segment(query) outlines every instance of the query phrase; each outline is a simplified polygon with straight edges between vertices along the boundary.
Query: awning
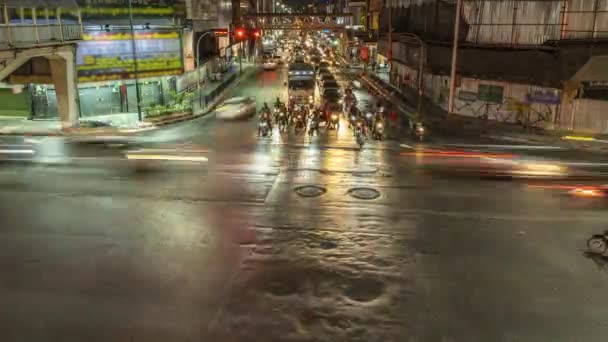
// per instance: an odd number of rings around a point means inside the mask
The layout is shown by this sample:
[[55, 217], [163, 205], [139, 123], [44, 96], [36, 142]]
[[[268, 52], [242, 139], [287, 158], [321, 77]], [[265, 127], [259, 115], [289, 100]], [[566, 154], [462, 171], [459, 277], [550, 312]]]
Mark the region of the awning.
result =
[[571, 79], [572, 80], [578, 82], [601, 81], [608, 81], [608, 55], [601, 56], [592, 56], [583, 67], [581, 67]]
[[3, 6], [5, 5], [9, 7], [24, 7], [59, 8], [74, 9], [79, 8], [75, 0], [0, 0], [0, 5]]

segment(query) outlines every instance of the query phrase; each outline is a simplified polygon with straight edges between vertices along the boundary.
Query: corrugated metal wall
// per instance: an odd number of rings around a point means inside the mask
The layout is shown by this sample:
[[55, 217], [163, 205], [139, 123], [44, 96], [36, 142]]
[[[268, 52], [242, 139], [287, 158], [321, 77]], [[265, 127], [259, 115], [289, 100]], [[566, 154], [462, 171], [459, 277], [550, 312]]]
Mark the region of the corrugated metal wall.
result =
[[474, 43], [509, 45], [513, 44], [530, 45], [542, 44], [545, 40], [559, 39], [560, 29], [560, 17], [561, 1], [528, 1], [514, 0], [494, 1], [479, 0], [475, 1], [466, 1], [463, 5], [463, 17], [466, 23], [470, 26], [467, 41]]
[[[466, 41], [473, 43], [507, 45], [540, 45], [549, 40], [572, 39], [608, 38], [608, 0], [463, 0], [462, 16], [463, 20], [468, 26]], [[443, 0], [392, 0], [392, 5], [398, 8], [417, 7]], [[446, 1], [452, 3], [456, 1]]]
[[600, 38], [608, 38], [608, 12], [608, 0], [568, 0], [566, 10], [566, 15], [565, 20], [567, 25], [565, 26], [564, 39], [577, 39]]

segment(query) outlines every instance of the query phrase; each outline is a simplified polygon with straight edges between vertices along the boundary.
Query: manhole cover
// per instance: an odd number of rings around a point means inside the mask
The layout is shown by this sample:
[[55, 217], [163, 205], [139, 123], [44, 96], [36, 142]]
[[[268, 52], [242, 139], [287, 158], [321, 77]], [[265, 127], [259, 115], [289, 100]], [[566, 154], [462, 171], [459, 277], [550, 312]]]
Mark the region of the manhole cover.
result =
[[348, 191], [348, 194], [352, 197], [359, 199], [368, 200], [372, 200], [377, 198], [380, 197], [380, 192], [374, 189], [370, 188], [353, 188]]
[[301, 186], [294, 189], [297, 194], [304, 197], [317, 197], [322, 195], [326, 193], [326, 189], [322, 187], [313, 185], [308, 185], [306, 186]]

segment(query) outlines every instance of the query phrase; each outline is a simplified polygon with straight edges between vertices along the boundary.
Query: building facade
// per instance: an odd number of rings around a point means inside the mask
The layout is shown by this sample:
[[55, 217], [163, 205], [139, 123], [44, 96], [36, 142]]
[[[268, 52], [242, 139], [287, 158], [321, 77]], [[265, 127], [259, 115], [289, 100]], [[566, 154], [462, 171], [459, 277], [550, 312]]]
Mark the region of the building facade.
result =
[[[605, 115], [608, 109], [607, 82], [608, 65], [602, 55], [608, 55], [608, 2], [597, 0], [534, 0], [525, 1], [511, 0], [463, 0], [460, 14], [458, 58], [454, 113], [551, 129], [573, 130], [596, 133], [608, 132], [608, 119]], [[379, 56], [386, 57], [392, 53], [391, 82], [398, 86], [426, 96], [447, 110], [450, 79], [452, 41], [455, 29], [456, 1], [422, 0], [386, 0], [380, 13], [379, 27], [380, 31]], [[389, 25], [393, 31], [390, 48], [388, 33]], [[423, 74], [419, 75], [421, 62]]]
[[[129, 24], [129, 0], [77, 0], [82, 20], [82, 41], [78, 42], [76, 52], [76, 69], [78, 85], [78, 103], [79, 115], [83, 118], [102, 115], [143, 111], [149, 108], [170, 103], [176, 93], [193, 88], [198, 82], [197, 75], [204, 84], [208, 73], [218, 72], [223, 66], [217, 60], [221, 52], [225, 57], [230, 35], [207, 34], [210, 30], [223, 28], [227, 32], [232, 21], [232, 0], [174, 0], [132, 1], [133, 27]], [[24, 93], [11, 95], [10, 87], [0, 91], [1, 96], [11, 98], [20, 105], [19, 115], [37, 119], [53, 119], [58, 117], [57, 98], [53, 84], [31, 83], [26, 86]], [[61, 13], [64, 20], [76, 19], [75, 13]], [[31, 62], [27, 67], [16, 71], [16, 76], [31, 69]], [[196, 71], [195, 57], [199, 59], [200, 71]], [[199, 51], [195, 52], [198, 38], [204, 35], [199, 44]], [[139, 85], [139, 107], [135, 82]], [[24, 16], [34, 15], [25, 9]], [[46, 13], [36, 13], [38, 18]]]

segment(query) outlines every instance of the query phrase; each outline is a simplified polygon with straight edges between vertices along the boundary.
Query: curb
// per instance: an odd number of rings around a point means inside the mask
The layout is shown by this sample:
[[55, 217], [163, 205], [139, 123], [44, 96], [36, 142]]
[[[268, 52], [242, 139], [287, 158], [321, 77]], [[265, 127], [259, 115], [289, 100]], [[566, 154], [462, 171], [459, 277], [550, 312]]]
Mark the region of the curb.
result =
[[242, 80], [258, 69], [258, 67], [253, 67], [248, 70], [246, 70], [240, 75], [238, 75], [234, 82], [231, 83], [221, 94], [217, 96], [215, 100], [210, 103], [206, 110], [202, 112], [197, 114], [193, 113], [187, 115], [183, 115], [179, 117], [157, 122], [151, 123], [150, 127], [145, 129], [141, 129], [140, 131], [144, 131], [157, 129], [163, 126], [172, 124], [191, 120], [208, 115], [210, 113], [221, 103], [222, 103], [227, 93], [233, 90], [236, 86], [242, 82]]
[[[205, 110], [197, 114], [196, 113], [184, 114], [178, 116], [152, 122], [148, 121], [143, 125], [139, 127], [128, 128], [124, 128], [125, 131], [135, 134], [152, 130], [159, 129], [164, 126], [195, 119], [201, 117], [205, 116], [213, 111], [224, 99], [227, 93], [231, 91], [247, 77], [258, 69], [257, 65], [243, 71], [243, 73], [237, 76], [233, 82], [227, 86]], [[14, 136], [37, 137], [55, 137], [70, 136], [63, 131], [55, 132], [0, 132], [0, 136]]]

